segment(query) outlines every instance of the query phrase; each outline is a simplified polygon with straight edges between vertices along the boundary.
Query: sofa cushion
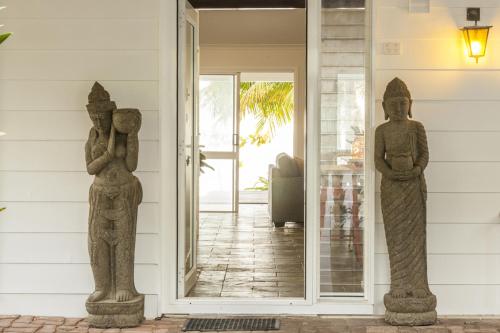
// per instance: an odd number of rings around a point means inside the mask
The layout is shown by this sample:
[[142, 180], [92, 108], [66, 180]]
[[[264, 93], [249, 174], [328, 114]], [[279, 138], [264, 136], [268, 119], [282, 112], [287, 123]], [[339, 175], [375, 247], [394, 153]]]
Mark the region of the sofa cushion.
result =
[[278, 168], [280, 169], [280, 172], [283, 177], [293, 177], [300, 176], [300, 171], [298, 166], [295, 160], [291, 157], [285, 153], [280, 153], [277, 157], [276, 163]]
[[301, 176], [304, 176], [304, 160], [302, 158], [298, 157], [294, 157], [294, 159], [298, 168], [300, 177]]

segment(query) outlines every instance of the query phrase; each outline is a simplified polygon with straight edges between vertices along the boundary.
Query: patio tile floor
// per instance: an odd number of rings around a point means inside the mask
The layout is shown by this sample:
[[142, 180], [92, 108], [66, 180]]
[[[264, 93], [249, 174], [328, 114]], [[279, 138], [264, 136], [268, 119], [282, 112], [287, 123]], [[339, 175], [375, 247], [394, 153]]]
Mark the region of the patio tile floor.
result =
[[197, 283], [188, 296], [197, 297], [304, 297], [304, 229], [302, 223], [287, 223], [286, 228], [274, 228], [269, 219], [267, 209], [267, 204], [240, 205], [240, 210], [239, 214], [223, 213], [200, 213], [200, 229], [198, 247], [198, 274]]
[[[281, 329], [277, 331], [268, 331], [279, 333], [402, 333], [500, 333], [500, 318], [482, 318], [472, 317], [440, 318], [437, 325], [422, 327], [394, 327], [386, 325], [381, 317], [347, 317], [325, 316], [281, 316]], [[141, 326], [135, 328], [119, 329], [101, 329], [89, 328], [85, 318], [43, 317], [11, 315], [0, 315], [0, 333], [180, 333], [185, 322], [190, 317], [184, 316], [166, 316], [152, 320], [145, 320]]]

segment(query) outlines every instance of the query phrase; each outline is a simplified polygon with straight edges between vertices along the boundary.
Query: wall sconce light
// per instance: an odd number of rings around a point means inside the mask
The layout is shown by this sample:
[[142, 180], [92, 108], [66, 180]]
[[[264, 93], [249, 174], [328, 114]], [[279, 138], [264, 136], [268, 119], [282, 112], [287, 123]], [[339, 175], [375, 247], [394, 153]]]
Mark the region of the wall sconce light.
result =
[[467, 21], [474, 21], [476, 25], [463, 27], [462, 30], [467, 47], [469, 57], [474, 57], [477, 64], [479, 58], [484, 56], [486, 52], [486, 48], [488, 39], [489, 31], [492, 26], [478, 26], [477, 23], [480, 19], [480, 8], [467, 8]]

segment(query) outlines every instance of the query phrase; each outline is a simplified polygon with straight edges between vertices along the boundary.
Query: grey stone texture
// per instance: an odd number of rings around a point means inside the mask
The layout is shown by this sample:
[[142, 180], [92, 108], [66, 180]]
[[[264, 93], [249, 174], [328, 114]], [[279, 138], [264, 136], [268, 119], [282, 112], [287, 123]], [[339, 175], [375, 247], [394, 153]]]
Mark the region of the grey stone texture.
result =
[[91, 327], [131, 327], [139, 325], [144, 317], [144, 296], [137, 292], [134, 282], [134, 260], [138, 204], [142, 202], [142, 190], [140, 181], [131, 173], [137, 169], [139, 147], [138, 134], [141, 124], [141, 115], [138, 109], [118, 109], [103, 86], [96, 82], [93, 86], [88, 98], [87, 110], [93, 123], [85, 149], [86, 164], [88, 173], [95, 176], [89, 195], [90, 210], [89, 215], [89, 235], [88, 242], [91, 265], [95, 282], [95, 291], [87, 298], [86, 307], [89, 314], [88, 322]]
[[423, 171], [428, 164], [429, 154], [424, 126], [419, 122], [410, 120], [412, 100], [410, 93], [405, 83], [396, 77], [388, 85], [384, 94], [383, 107], [387, 122], [377, 127], [375, 135], [375, 167], [382, 173], [381, 190], [381, 204], [386, 238], [389, 254], [391, 277], [391, 289], [383, 298], [386, 309], [385, 319], [387, 323], [394, 325], [430, 325], [436, 323], [436, 298], [429, 289], [427, 275], [426, 248], [426, 202], [427, 190]]

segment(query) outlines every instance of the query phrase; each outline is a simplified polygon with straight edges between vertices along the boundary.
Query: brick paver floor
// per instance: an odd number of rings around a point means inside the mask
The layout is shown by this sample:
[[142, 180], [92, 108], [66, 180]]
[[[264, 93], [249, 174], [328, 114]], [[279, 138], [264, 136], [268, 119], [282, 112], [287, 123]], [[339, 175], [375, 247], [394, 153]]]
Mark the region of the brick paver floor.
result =
[[[303, 333], [414, 333], [495, 333], [500, 332], [500, 317], [496, 318], [440, 318], [437, 325], [424, 327], [393, 327], [385, 325], [382, 318], [362, 317], [306, 316], [308, 317], [292, 316], [294, 317], [280, 317], [281, 323], [281, 330], [272, 332]], [[11, 315], [0, 315], [0, 333], [119, 333], [171, 333], [180, 332], [187, 317], [179, 316], [167, 316], [154, 320], [146, 320], [140, 327], [123, 329], [99, 329], [89, 328], [85, 318], [44, 317]]]

